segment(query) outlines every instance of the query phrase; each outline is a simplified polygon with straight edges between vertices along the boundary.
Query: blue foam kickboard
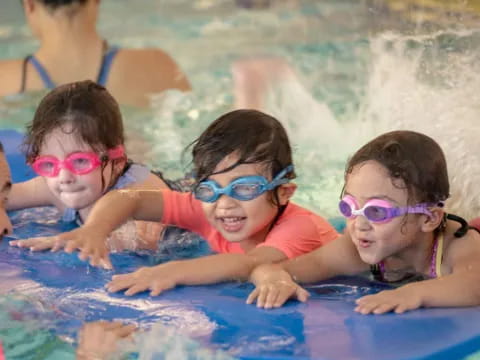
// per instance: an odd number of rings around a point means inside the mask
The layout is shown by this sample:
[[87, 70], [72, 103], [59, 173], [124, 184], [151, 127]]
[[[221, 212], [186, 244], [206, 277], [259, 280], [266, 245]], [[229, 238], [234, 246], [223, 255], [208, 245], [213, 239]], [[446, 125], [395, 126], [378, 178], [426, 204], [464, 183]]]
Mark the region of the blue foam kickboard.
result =
[[[264, 310], [245, 304], [246, 297], [253, 288], [250, 284], [232, 283], [208, 286], [181, 287], [154, 298], [144, 294], [128, 298], [122, 294], [108, 294], [103, 288], [114, 273], [124, 273], [155, 262], [155, 255], [148, 253], [136, 254], [130, 253], [112, 254], [114, 272], [96, 269], [79, 260], [75, 254], [55, 253], [35, 253], [12, 247], [4, 240], [0, 245], [0, 294], [5, 294], [12, 289], [37, 299], [48, 305], [55, 317], [56, 333], [74, 335], [83, 320], [116, 319], [135, 322], [143, 327], [160, 321], [168, 326], [190, 330], [190, 336], [205, 346], [215, 349], [223, 349], [242, 359], [425, 359], [454, 359], [463, 357], [480, 348], [480, 308], [442, 309], [422, 309], [401, 315], [364, 316], [354, 313], [354, 300], [360, 296], [382, 290], [387, 286], [358, 277], [339, 277], [308, 287], [312, 297], [305, 305], [292, 301], [280, 309]], [[9, 130], [0, 130], [0, 140], [4, 145], [14, 181], [21, 181], [34, 175], [25, 164], [19, 148], [22, 134]], [[11, 213], [15, 228], [14, 237], [21, 238], [66, 230], [70, 226], [52, 221], [34, 219], [30, 221], [17, 213]], [[45, 211], [45, 217], [51, 216]]]

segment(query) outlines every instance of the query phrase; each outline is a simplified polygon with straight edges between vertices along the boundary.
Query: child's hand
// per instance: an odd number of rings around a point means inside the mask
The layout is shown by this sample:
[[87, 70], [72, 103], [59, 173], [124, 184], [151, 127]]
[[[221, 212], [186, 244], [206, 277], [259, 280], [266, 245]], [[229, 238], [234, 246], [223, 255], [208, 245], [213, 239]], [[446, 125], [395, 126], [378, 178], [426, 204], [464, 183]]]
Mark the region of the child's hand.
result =
[[172, 275], [181, 269], [175, 269], [175, 263], [171, 262], [168, 263], [159, 265], [152, 267], [143, 267], [132, 273], [120, 275], [114, 275], [111, 282], [107, 284], [107, 290], [111, 292], [117, 292], [126, 288], [125, 295], [133, 295], [150, 289], [150, 295], [155, 296], [166, 290], [173, 288], [178, 284]]
[[165, 225], [161, 223], [155, 222], [139, 221], [135, 221], [137, 233], [137, 235], [143, 244], [142, 248], [156, 248], [161, 235], [165, 227]]
[[246, 304], [252, 304], [256, 299], [257, 307], [262, 307], [268, 309], [274, 307], [280, 307], [290, 298], [295, 298], [304, 303], [308, 299], [309, 293], [293, 281], [290, 274], [277, 265], [261, 265], [254, 269], [251, 276], [252, 281], [256, 284], [255, 290], [251, 292], [247, 299]]
[[373, 295], [367, 295], [356, 300], [357, 307], [356, 305], [355, 311], [363, 314], [381, 314], [392, 311], [398, 314], [403, 313], [407, 311], [416, 309], [422, 306], [421, 296], [413, 288], [408, 285], [406, 285], [393, 290], [385, 290]]
[[22, 248], [27, 248], [33, 251], [42, 251], [46, 250], [57, 251], [63, 248], [65, 243], [59, 236], [52, 236], [50, 237], [44, 237], [32, 238], [20, 240], [14, 240], [9, 242], [9, 246], [16, 246]]
[[85, 225], [77, 229], [61, 234], [57, 236], [65, 243], [65, 252], [70, 253], [76, 250], [80, 250], [79, 258], [85, 261], [90, 259], [90, 265], [95, 266], [101, 266], [105, 269], [112, 269], [113, 267], [108, 256], [108, 250], [105, 237], [101, 235], [95, 229], [91, 229]]
[[77, 360], [109, 359], [117, 347], [118, 340], [128, 337], [136, 330], [136, 326], [132, 324], [128, 325], [124, 325], [120, 322], [116, 322], [96, 321], [98, 322], [86, 323], [81, 330], [79, 336], [79, 343], [77, 351]]

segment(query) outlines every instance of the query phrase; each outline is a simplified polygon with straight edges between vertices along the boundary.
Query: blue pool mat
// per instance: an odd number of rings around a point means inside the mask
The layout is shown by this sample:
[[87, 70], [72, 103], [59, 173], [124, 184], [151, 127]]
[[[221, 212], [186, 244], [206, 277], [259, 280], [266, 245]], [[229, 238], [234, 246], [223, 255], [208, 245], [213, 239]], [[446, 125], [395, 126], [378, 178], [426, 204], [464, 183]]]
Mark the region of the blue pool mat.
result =
[[[135, 322], [146, 327], [157, 322], [180, 329], [205, 346], [214, 349], [222, 349], [241, 359], [350, 359], [458, 359], [480, 349], [480, 308], [448, 309], [422, 309], [401, 315], [363, 316], [353, 312], [354, 300], [360, 296], [382, 290], [385, 286], [357, 277], [340, 277], [308, 287], [312, 295], [308, 303], [302, 304], [292, 301], [280, 309], [262, 310], [244, 303], [252, 288], [251, 284], [231, 283], [209, 286], [181, 287], [157, 297], [151, 297], [146, 294], [130, 297], [119, 294], [108, 294], [104, 289], [112, 274], [132, 271], [140, 266], [153, 264], [158, 257], [150, 253], [136, 254], [131, 253], [113, 254], [111, 258], [116, 271], [106, 271], [93, 268], [78, 259], [75, 254], [55, 253], [34, 253], [9, 246], [6, 240], [0, 244], [0, 295], [14, 291], [43, 302], [55, 314], [56, 332], [61, 335], [74, 335], [83, 320], [116, 319]], [[22, 135], [12, 130], [1, 130], [0, 134], [15, 181], [21, 181], [32, 176], [18, 148]], [[67, 225], [47, 219], [39, 220], [36, 214], [31, 221], [17, 212], [12, 214], [15, 228], [14, 238], [21, 238], [68, 229]], [[40, 214], [51, 217], [52, 210], [40, 210]]]

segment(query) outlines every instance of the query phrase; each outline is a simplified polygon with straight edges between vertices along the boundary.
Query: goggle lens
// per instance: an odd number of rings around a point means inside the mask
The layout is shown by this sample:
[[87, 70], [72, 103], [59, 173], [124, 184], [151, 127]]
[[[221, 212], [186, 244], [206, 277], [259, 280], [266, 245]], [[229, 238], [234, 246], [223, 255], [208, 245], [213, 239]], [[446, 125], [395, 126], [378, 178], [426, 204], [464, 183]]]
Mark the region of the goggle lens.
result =
[[213, 187], [211, 185], [207, 184], [201, 183], [194, 190], [194, 194], [195, 198], [201, 201], [206, 202], [211, 202], [215, 197], [215, 191]]
[[364, 212], [365, 216], [369, 221], [376, 222], [380, 222], [384, 221], [389, 218], [389, 216], [388, 209], [384, 207], [376, 205], [371, 205], [364, 208]]

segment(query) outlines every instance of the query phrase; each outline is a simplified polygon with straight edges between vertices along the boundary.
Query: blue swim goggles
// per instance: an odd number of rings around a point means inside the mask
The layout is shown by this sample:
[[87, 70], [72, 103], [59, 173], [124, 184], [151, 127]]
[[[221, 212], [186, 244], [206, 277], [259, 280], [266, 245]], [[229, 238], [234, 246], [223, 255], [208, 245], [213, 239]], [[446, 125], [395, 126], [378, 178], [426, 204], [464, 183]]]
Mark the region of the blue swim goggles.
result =
[[205, 202], [211, 203], [217, 201], [221, 195], [226, 195], [232, 198], [242, 201], [248, 201], [254, 199], [267, 191], [272, 190], [278, 186], [286, 183], [290, 181], [290, 179], [283, 177], [289, 172], [293, 171], [293, 165], [289, 165], [275, 176], [275, 178], [270, 182], [264, 177], [259, 175], [253, 176], [248, 176], [237, 178], [224, 188], [220, 187], [217, 182], [210, 180], [206, 180], [201, 182], [194, 188], [193, 193], [196, 199]]

